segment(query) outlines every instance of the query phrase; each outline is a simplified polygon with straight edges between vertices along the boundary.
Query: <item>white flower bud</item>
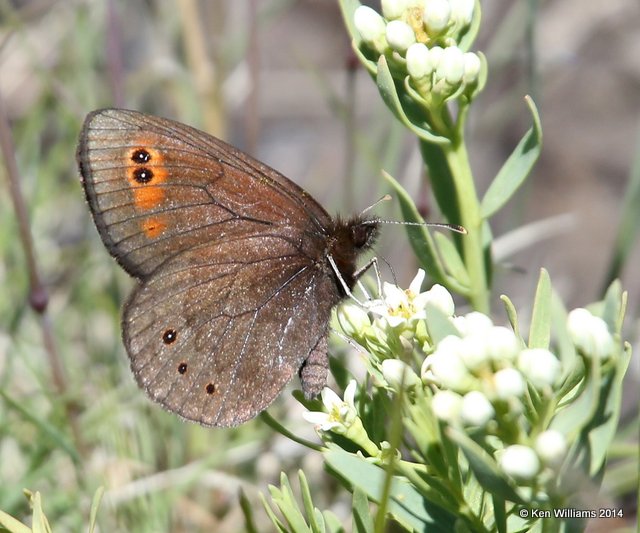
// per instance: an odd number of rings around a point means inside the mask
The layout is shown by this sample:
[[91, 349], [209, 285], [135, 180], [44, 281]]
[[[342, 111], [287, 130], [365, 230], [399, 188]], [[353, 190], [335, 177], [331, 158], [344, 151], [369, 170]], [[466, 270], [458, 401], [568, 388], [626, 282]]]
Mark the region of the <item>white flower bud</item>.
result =
[[474, 0], [449, 0], [451, 5], [451, 19], [456, 22], [461, 26], [465, 26], [469, 24], [473, 18], [474, 4], [475, 4]]
[[463, 52], [456, 46], [449, 46], [443, 50], [438, 66], [436, 71], [438, 78], [446, 80], [447, 83], [451, 85], [455, 85], [461, 82], [464, 71], [464, 65]]
[[563, 434], [555, 430], [548, 430], [543, 432], [536, 438], [534, 447], [538, 455], [545, 464], [552, 466], [556, 466], [560, 464], [566, 455], [567, 449], [567, 445], [566, 440]]
[[438, 67], [440, 63], [444, 49], [439, 46], [434, 46], [429, 49], [429, 54], [428, 58], [431, 70], [435, 71]]
[[399, 391], [402, 386], [405, 389], [409, 388], [421, 383], [421, 381], [411, 367], [399, 359], [387, 359], [382, 362], [382, 374], [387, 383], [393, 388]]
[[476, 391], [472, 391], [464, 395], [462, 400], [461, 417], [462, 421], [467, 425], [480, 426], [484, 426], [492, 419], [495, 414], [495, 410], [487, 398], [482, 392]]
[[522, 396], [526, 389], [526, 384], [522, 375], [519, 371], [513, 368], [504, 368], [495, 373], [493, 378], [494, 380], [495, 391], [498, 398], [505, 400], [512, 398], [518, 398]]
[[435, 284], [427, 291], [424, 303], [425, 305], [429, 303], [440, 310], [447, 316], [451, 317], [455, 310], [455, 305], [452, 296], [446, 288], [439, 284]]
[[470, 335], [476, 333], [485, 333], [494, 325], [489, 316], [482, 313], [474, 311], [464, 316], [460, 323], [456, 322], [455, 323], [462, 335]]
[[405, 52], [416, 40], [415, 34], [412, 28], [406, 23], [400, 20], [393, 20], [387, 24], [386, 31], [386, 38], [391, 48], [399, 52]]
[[404, 13], [409, 6], [409, 2], [406, 0], [382, 0], [381, 3], [382, 13], [387, 20], [392, 20], [401, 18]]
[[591, 356], [599, 358], [606, 358], [612, 353], [614, 346], [613, 339], [604, 320], [591, 314], [588, 310], [582, 308], [578, 308], [571, 311], [568, 316], [567, 325], [568, 330], [574, 344], [584, 353]]
[[542, 389], [546, 387], [551, 386], [555, 383], [559, 376], [561, 368], [560, 362], [556, 356], [548, 350], [540, 348], [525, 349], [520, 352], [517, 361], [517, 367], [527, 379], [538, 389]]
[[521, 346], [515, 334], [511, 329], [501, 326], [495, 326], [486, 331], [487, 348], [487, 352], [490, 358], [496, 362], [511, 361], [515, 360], [520, 350]]
[[450, 335], [440, 342], [435, 352], [427, 357], [422, 365], [421, 374], [424, 379], [428, 380], [432, 377], [441, 387], [457, 390], [465, 390], [469, 385], [471, 377], [459, 354], [459, 350], [461, 343], [461, 339], [455, 336]]
[[433, 70], [429, 62], [429, 50], [423, 43], [413, 43], [408, 49], [406, 55], [406, 60], [407, 70], [410, 76], [415, 79], [423, 78], [430, 75]]
[[373, 43], [386, 33], [386, 24], [383, 18], [374, 10], [367, 6], [360, 6], [355, 10], [354, 17], [354, 24], [357, 30], [360, 34], [363, 40], [369, 43]]
[[423, 20], [428, 30], [433, 33], [438, 33], [446, 28], [450, 20], [451, 8], [448, 0], [426, 0], [423, 16]]
[[439, 390], [433, 396], [431, 405], [433, 412], [438, 419], [451, 423], [456, 423], [459, 418], [462, 406], [462, 397], [458, 394], [449, 390]]
[[340, 326], [345, 334], [352, 337], [357, 336], [361, 336], [371, 325], [371, 321], [367, 312], [363, 310], [360, 306], [350, 302], [346, 302], [338, 306], [336, 313]]
[[511, 445], [504, 450], [499, 460], [500, 467], [508, 475], [518, 480], [527, 481], [533, 479], [540, 469], [540, 462], [537, 455], [532, 448], [522, 445]]
[[463, 55], [464, 68], [463, 81], [466, 84], [472, 84], [476, 82], [481, 69], [481, 63], [480, 59], [477, 54], [472, 52], [468, 52]]
[[486, 345], [486, 337], [482, 334], [474, 333], [463, 338], [459, 350], [460, 355], [466, 367], [472, 371], [476, 371], [485, 366], [489, 360]]

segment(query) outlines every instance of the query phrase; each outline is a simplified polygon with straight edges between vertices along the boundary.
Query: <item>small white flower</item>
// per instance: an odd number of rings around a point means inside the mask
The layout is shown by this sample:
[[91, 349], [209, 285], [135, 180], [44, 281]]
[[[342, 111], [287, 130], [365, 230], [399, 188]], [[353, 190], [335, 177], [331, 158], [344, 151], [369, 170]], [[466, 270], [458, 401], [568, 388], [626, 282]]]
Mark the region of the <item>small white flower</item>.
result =
[[560, 362], [556, 356], [548, 350], [540, 348], [535, 348], [522, 350], [518, 356], [517, 363], [517, 367], [527, 379], [538, 389], [542, 389], [553, 385], [559, 377], [561, 368]]
[[494, 384], [497, 397], [504, 400], [521, 397], [524, 393], [526, 389], [526, 384], [522, 375], [519, 371], [513, 368], [504, 368], [495, 373], [493, 377]]
[[425, 275], [424, 270], [420, 269], [407, 290], [403, 290], [395, 285], [385, 282], [383, 285], [384, 300], [375, 300], [368, 305], [369, 310], [383, 318], [391, 327], [395, 327], [422, 319], [426, 318], [425, 306], [425, 302], [428, 297], [427, 293], [420, 293], [420, 288]]
[[405, 52], [416, 40], [415, 34], [412, 28], [406, 23], [400, 20], [393, 20], [387, 24], [386, 31], [386, 38], [391, 48], [399, 52]]
[[606, 322], [600, 318], [595, 316], [585, 309], [578, 308], [571, 311], [568, 316], [567, 323], [568, 330], [573, 342], [584, 354], [601, 359], [605, 359], [610, 356], [614, 348], [613, 338], [609, 332]]
[[487, 330], [486, 335], [487, 342], [486, 347], [488, 355], [492, 360], [497, 362], [514, 361], [520, 350], [521, 346], [515, 334], [511, 329], [501, 326], [494, 326]]
[[444, 49], [440, 58], [436, 72], [437, 77], [440, 79], [444, 79], [450, 85], [456, 85], [461, 82], [464, 71], [464, 53], [456, 46], [449, 46]]
[[459, 354], [459, 350], [461, 345], [461, 339], [451, 335], [442, 340], [439, 344], [435, 352], [427, 357], [422, 366], [421, 375], [427, 380], [432, 377], [439, 386], [459, 391], [465, 391], [471, 382], [471, 376], [467, 368], [463, 362]]
[[445, 29], [449, 23], [451, 11], [451, 7], [448, 0], [427, 0], [425, 3], [425, 7], [423, 15], [423, 20], [428, 30], [433, 33], [438, 33]]
[[548, 430], [543, 432], [536, 438], [534, 447], [538, 455], [544, 463], [551, 466], [555, 466], [559, 465], [566, 455], [567, 449], [567, 445], [566, 440], [563, 434], [555, 430]]
[[406, 0], [382, 0], [381, 3], [382, 12], [384, 16], [387, 20], [392, 20], [401, 18], [404, 13], [409, 6], [409, 2]]
[[315, 425], [318, 430], [325, 431], [332, 431], [338, 433], [343, 433], [351, 426], [358, 415], [354, 403], [354, 398], [357, 384], [355, 380], [351, 380], [344, 392], [344, 400], [341, 399], [334, 391], [327, 387], [322, 390], [321, 395], [322, 400], [327, 412], [303, 412], [303, 417], [309, 422]]
[[359, 6], [354, 13], [354, 24], [364, 41], [371, 43], [376, 42], [380, 37], [385, 35], [386, 29], [386, 25], [384, 19], [374, 10], [367, 6]]
[[450, 317], [454, 314], [455, 306], [452, 296], [446, 288], [438, 284], [434, 284], [424, 295], [423, 299], [421, 300], [423, 304], [423, 309], [428, 304], [430, 304], [437, 308], [445, 314]]
[[351, 337], [360, 336], [371, 327], [371, 321], [367, 312], [354, 303], [347, 301], [338, 306], [336, 313], [337, 318], [340, 325], [345, 334]]
[[381, 363], [383, 377], [392, 388], [399, 390], [402, 386], [406, 389], [412, 387], [421, 383], [420, 379], [409, 365], [398, 359], [386, 359]]
[[464, 423], [475, 426], [484, 426], [495, 416], [495, 410], [487, 398], [482, 392], [476, 391], [471, 391], [464, 395], [462, 401], [461, 414], [461, 418]]
[[429, 76], [433, 71], [433, 69], [429, 62], [429, 51], [425, 44], [419, 43], [413, 43], [408, 49], [406, 55], [406, 60], [407, 70], [410, 76], [415, 79], [420, 79]]
[[462, 407], [462, 397], [458, 394], [449, 390], [439, 390], [433, 395], [431, 407], [434, 413], [437, 418], [452, 424], [456, 423], [458, 421]]
[[518, 480], [527, 481], [533, 479], [539, 471], [540, 467], [540, 462], [537, 455], [532, 448], [522, 445], [511, 445], [504, 450], [499, 460], [500, 467], [508, 475]]
[[466, 84], [471, 84], [476, 82], [481, 69], [481, 63], [480, 59], [477, 54], [472, 52], [468, 52], [463, 55], [464, 71], [462, 81]]

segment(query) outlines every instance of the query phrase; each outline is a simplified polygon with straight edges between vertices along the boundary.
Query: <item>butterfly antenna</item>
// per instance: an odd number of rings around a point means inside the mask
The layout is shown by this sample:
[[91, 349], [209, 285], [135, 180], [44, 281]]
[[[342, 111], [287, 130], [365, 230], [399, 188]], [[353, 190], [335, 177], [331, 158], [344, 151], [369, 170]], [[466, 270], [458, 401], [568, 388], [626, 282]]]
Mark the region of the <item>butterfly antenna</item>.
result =
[[412, 226], [433, 227], [439, 228], [448, 229], [454, 232], [465, 235], [469, 232], [461, 225], [444, 223], [432, 222], [411, 222], [403, 221], [385, 220], [379, 219], [375, 221], [382, 224], [391, 224]]
[[388, 194], [386, 194], [371, 205], [363, 210], [360, 215], [363, 215], [369, 211], [373, 209], [383, 202], [388, 201], [389, 201], [393, 198]]

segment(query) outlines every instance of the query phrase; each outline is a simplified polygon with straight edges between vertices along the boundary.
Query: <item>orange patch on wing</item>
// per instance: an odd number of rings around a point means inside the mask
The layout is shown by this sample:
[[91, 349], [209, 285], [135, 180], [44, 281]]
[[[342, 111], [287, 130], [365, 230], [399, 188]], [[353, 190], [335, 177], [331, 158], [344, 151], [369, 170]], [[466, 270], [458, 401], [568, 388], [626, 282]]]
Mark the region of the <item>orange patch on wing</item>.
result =
[[154, 238], [161, 234], [166, 228], [166, 224], [163, 217], [152, 217], [147, 219], [142, 222], [142, 226], [145, 233], [149, 238]]
[[168, 173], [164, 165], [164, 156], [157, 150], [148, 146], [144, 139], [138, 139], [138, 145], [131, 148], [127, 151], [127, 179], [132, 188], [133, 198], [136, 208], [145, 211], [158, 207], [165, 199], [167, 193], [162, 185], [168, 181]]

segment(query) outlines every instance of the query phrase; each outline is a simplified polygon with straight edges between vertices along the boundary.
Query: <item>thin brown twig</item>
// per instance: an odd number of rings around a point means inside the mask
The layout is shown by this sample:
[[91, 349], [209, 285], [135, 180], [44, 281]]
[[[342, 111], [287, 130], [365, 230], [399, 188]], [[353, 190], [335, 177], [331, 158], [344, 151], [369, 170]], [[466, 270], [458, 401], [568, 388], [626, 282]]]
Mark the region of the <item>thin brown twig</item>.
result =
[[[57, 394], [64, 395], [68, 388], [64, 371], [57, 348], [51, 319], [47, 312], [49, 294], [40, 276], [30, 226], [28, 212], [20, 184], [21, 182], [16, 160], [14, 146], [8, 117], [6, 113], [3, 99], [0, 94], [0, 153], [2, 153], [7, 176], [10, 196], [15, 210], [20, 241], [24, 252], [29, 280], [29, 293], [28, 300], [32, 309], [39, 315], [43, 338], [43, 345], [49, 361], [54, 389]], [[64, 404], [69, 422], [78, 446], [80, 448], [79, 433], [76, 422], [75, 411], [71, 403], [65, 400]]]

